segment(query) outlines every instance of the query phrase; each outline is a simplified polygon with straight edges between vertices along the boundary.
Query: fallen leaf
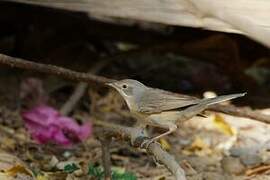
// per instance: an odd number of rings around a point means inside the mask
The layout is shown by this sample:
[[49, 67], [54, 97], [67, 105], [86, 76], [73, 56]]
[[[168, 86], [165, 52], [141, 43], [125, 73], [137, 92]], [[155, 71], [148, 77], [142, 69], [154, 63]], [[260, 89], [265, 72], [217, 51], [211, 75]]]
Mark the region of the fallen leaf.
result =
[[10, 176], [16, 176], [18, 174], [25, 174], [31, 176], [32, 176], [32, 175], [29, 170], [24, 167], [24, 166], [18, 164], [14, 166], [9, 169], [8, 169], [4, 172]]
[[[0, 179], [13, 179], [13, 177], [21, 175], [21, 176], [30, 178], [29, 177], [33, 178], [34, 177], [32, 171], [18, 158], [17, 157], [10, 154], [4, 153], [0, 153]], [[1, 178], [4, 177], [6, 178]]]
[[171, 146], [167, 140], [163, 138], [160, 138], [159, 141], [163, 149], [168, 150], [172, 149], [171, 148]]
[[222, 116], [218, 114], [215, 114], [213, 121], [213, 122], [215, 126], [218, 130], [226, 135], [232, 136], [236, 134], [236, 129], [235, 129], [228, 124]]
[[47, 176], [41, 175], [37, 175], [36, 180], [49, 180]]
[[183, 150], [183, 153], [189, 155], [194, 153], [195, 154], [199, 156], [203, 156], [208, 155], [213, 153], [214, 152], [210, 149], [209, 145], [204, 142], [200, 137], [196, 136], [194, 140], [191, 145]]

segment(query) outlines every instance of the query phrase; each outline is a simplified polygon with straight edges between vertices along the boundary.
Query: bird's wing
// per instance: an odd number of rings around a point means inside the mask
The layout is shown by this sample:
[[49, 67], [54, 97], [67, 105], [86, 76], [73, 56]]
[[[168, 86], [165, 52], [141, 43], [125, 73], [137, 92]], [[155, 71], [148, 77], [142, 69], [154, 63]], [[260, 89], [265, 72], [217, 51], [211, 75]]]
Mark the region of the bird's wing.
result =
[[172, 110], [175, 109], [180, 108], [194, 104], [196, 104], [200, 101], [199, 99], [188, 96], [180, 95], [168, 92], [168, 91], [161, 90], [157, 89], [149, 88], [149, 90], [145, 91], [142, 97], [139, 101], [138, 104], [138, 108], [139, 112], [148, 113], [158, 113], [164, 111]]

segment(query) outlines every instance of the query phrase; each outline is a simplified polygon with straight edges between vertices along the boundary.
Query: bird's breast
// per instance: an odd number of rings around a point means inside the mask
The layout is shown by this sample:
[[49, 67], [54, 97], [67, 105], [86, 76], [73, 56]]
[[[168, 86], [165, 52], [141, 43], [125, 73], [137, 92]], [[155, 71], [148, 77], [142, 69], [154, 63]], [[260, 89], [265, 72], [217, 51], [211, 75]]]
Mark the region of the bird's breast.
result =
[[148, 115], [145, 119], [146, 123], [150, 125], [155, 126], [164, 127], [162, 126], [168, 123], [174, 123], [179, 119], [181, 115], [180, 115], [179, 111], [167, 111], [165, 112], [164, 112], [153, 114]]

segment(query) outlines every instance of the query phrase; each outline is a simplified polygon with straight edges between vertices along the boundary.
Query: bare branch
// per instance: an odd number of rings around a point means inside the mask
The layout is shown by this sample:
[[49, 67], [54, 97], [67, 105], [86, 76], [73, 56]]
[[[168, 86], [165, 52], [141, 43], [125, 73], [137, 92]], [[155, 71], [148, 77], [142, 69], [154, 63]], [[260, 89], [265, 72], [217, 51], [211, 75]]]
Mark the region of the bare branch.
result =
[[48, 65], [34, 62], [25, 60], [20, 58], [16, 58], [2, 54], [0, 54], [0, 63], [7, 65], [11, 67], [15, 67], [28, 70], [45, 73], [47, 74], [59, 76], [66, 79], [91, 83], [97, 83], [101, 85], [105, 83], [114, 81], [114, 80], [100, 76], [98, 76], [91, 74], [73, 71], [68, 69], [52, 65]]

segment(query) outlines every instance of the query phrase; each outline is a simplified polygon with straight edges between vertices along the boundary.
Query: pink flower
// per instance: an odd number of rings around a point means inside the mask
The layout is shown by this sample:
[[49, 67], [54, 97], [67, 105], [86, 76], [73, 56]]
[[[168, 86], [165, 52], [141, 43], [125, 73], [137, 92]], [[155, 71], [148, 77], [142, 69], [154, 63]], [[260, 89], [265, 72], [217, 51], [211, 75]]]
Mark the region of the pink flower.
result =
[[90, 123], [86, 123], [81, 126], [75, 122], [72, 118], [61, 115], [58, 111], [51, 107], [46, 105], [38, 105], [29, 110], [22, 112], [22, 116], [24, 120], [27, 129], [30, 133], [33, 139], [35, 139], [38, 143], [43, 144], [50, 142], [61, 145], [69, 146], [77, 142], [80, 142], [88, 138], [92, 132], [92, 127]]

